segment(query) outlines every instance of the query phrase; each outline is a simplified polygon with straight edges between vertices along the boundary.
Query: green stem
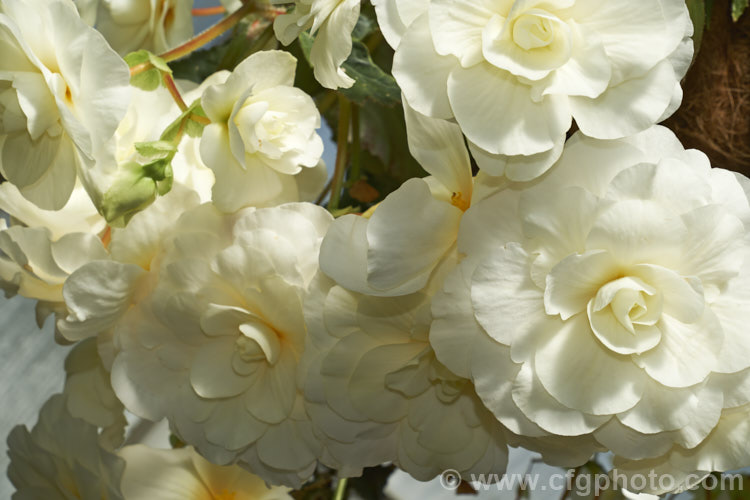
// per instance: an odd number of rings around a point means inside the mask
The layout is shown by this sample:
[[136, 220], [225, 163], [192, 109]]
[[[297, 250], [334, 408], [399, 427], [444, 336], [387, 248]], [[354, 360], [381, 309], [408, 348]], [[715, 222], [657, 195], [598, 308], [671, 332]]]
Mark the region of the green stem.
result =
[[339, 479], [334, 497], [334, 500], [344, 500], [346, 497], [346, 491], [348, 479], [346, 478]]
[[326, 196], [330, 191], [332, 186], [332, 183], [333, 179], [332, 179], [328, 181], [316, 200], [315, 203], [317, 205], [321, 205], [323, 202]]
[[[184, 112], [188, 109], [188, 107], [181, 95], [172, 76], [167, 72], [162, 73], [165, 85], [168, 90], [181, 111]], [[211, 123], [208, 118], [194, 113], [191, 113], [187, 118], [200, 124], [207, 125]]]
[[347, 160], [348, 144], [348, 138], [351, 120], [351, 103], [343, 96], [339, 96], [339, 112], [337, 142], [337, 153], [330, 200], [328, 207], [329, 211], [333, 211], [338, 209], [340, 200]]
[[350, 186], [361, 177], [361, 149], [360, 126], [360, 110], [358, 105], [352, 105], [352, 134], [353, 138], [351, 156], [351, 167], [347, 185]]
[[319, 114], [324, 115], [333, 105], [337, 99], [337, 93], [333, 91], [328, 91], [323, 98], [320, 99], [318, 106]]

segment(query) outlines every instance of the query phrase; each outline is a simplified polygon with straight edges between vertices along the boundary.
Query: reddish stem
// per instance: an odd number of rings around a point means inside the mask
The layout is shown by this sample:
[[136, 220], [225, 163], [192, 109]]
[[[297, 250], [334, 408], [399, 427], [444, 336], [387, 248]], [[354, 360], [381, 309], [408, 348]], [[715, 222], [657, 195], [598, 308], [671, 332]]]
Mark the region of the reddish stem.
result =
[[163, 77], [165, 85], [168, 90], [176, 103], [182, 112], [186, 111], [188, 107], [181, 95], [172, 77], [169, 73], [163, 73]]
[[213, 6], [215, 7], [193, 8], [192, 11], [192, 15], [196, 17], [217, 15], [224, 14], [227, 10], [222, 6]]

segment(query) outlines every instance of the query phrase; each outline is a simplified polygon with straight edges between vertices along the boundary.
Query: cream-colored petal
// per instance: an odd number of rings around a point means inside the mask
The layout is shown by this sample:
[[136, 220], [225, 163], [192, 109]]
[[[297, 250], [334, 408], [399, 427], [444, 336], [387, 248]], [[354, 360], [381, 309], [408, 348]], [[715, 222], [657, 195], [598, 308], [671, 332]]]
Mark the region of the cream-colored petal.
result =
[[448, 119], [454, 117], [448, 97], [447, 84], [450, 72], [458, 63], [456, 59], [451, 56], [440, 56], [434, 49], [427, 15], [423, 14], [408, 29], [395, 53], [392, 71], [409, 105], [422, 114], [435, 118]]
[[460, 128], [456, 125], [447, 121], [427, 117], [411, 108], [404, 100], [405, 117], [409, 149], [411, 153], [428, 173], [433, 176], [455, 195], [460, 195], [460, 199], [468, 206], [471, 200], [473, 181], [469, 157]]
[[[552, 149], [571, 125], [570, 112], [565, 97], [547, 96], [535, 103], [531, 97], [531, 88], [509, 73], [484, 62], [469, 68], [454, 67], [448, 80], [448, 94], [455, 119], [469, 140], [493, 154], [517, 155], [531, 155]], [[498, 99], [497, 95], [502, 95], [504, 99]]]
[[557, 333], [549, 337], [536, 351], [535, 361], [536, 373], [543, 385], [554, 398], [568, 407], [596, 415], [605, 415], [618, 413], [630, 409], [641, 399], [645, 378], [641, 371], [629, 357], [613, 353], [598, 343], [590, 329], [586, 315], [579, 314], [564, 322]]
[[463, 212], [451, 204], [436, 200], [432, 195], [426, 183], [420, 179], [410, 179], [381, 203], [370, 219], [366, 232], [368, 245], [367, 264], [368, 276], [367, 281], [372, 287], [383, 290], [395, 288], [409, 282], [414, 282], [417, 290], [427, 282], [431, 272], [455, 241], [457, 236], [459, 223]]

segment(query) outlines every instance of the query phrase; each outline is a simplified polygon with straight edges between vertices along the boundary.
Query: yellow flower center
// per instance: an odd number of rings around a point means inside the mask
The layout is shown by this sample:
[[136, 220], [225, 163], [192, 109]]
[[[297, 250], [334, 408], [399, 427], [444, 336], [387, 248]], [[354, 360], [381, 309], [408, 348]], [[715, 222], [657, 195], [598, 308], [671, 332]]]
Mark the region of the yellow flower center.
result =
[[454, 192], [451, 197], [451, 204], [456, 207], [465, 212], [470, 206], [470, 201], [465, 200], [460, 192]]
[[231, 492], [225, 489], [222, 490], [216, 494], [212, 494], [211, 499], [209, 500], [235, 500], [237, 493], [235, 492]]

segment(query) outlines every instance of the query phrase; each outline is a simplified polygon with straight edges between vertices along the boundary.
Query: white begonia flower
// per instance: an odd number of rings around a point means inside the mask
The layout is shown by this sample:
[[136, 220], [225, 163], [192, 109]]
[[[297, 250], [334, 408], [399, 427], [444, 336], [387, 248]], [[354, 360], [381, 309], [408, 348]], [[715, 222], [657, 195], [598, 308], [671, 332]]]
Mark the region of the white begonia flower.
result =
[[192, 447], [171, 450], [155, 449], [142, 445], [126, 446], [117, 453], [127, 463], [122, 480], [122, 492], [127, 500], [200, 500], [204, 499], [221, 500], [292, 500], [288, 488], [267, 486], [262, 479], [237, 466], [221, 466], [210, 463], [196, 453]]
[[7, 227], [5, 220], [0, 220], [0, 285], [8, 295], [17, 293], [25, 297], [37, 300], [37, 324], [41, 328], [48, 315], [52, 313], [59, 317], [65, 315], [65, 307], [63, 299], [63, 287], [66, 279], [75, 271], [90, 261], [109, 258], [99, 235], [86, 232], [74, 232], [65, 234], [58, 239], [53, 238], [51, 231], [44, 226], [32, 227], [15, 226]]
[[201, 140], [200, 151], [204, 163], [214, 171], [216, 179], [213, 189], [213, 202], [221, 211], [232, 212], [246, 206], [268, 206], [299, 200], [299, 190], [294, 177], [304, 169], [318, 167], [323, 150], [322, 140], [315, 130], [321, 126], [320, 115], [311, 97], [293, 86], [296, 64], [296, 59], [288, 53], [280, 51], [262, 51], [251, 55], [236, 67], [223, 83], [208, 86], [202, 95], [202, 106], [212, 123], [205, 127]]
[[408, 142], [411, 153], [431, 176], [423, 179], [415, 178], [407, 181], [370, 212], [362, 216], [350, 214], [336, 219], [328, 232], [321, 248], [321, 269], [343, 287], [366, 295], [385, 296], [405, 295], [420, 290], [428, 281], [434, 269], [455, 244], [462, 216], [469, 206], [497, 189], [479, 179], [475, 186], [470, 161], [459, 127], [446, 121], [429, 118], [405, 106], [405, 112]]
[[122, 317], [133, 305], [146, 296], [156, 283], [166, 240], [172, 233], [174, 224], [183, 213], [200, 204], [199, 196], [196, 192], [176, 183], [167, 195], [159, 197], [155, 202], [144, 210], [134, 215], [126, 227], [111, 229], [106, 258], [91, 261], [77, 269], [65, 281], [62, 289], [67, 315], [59, 319], [56, 324], [58, 330], [68, 341], [79, 341], [106, 332], [115, 326]]
[[309, 284], [318, 269], [318, 247], [332, 219], [327, 211], [312, 204], [296, 203], [261, 209], [250, 208], [227, 216], [208, 203], [184, 214], [175, 226], [175, 232], [164, 251], [158, 283], [150, 295], [130, 310], [115, 331], [115, 343], [120, 347], [111, 371], [114, 390], [129, 411], [152, 421], [167, 417], [174, 432], [213, 463], [224, 464], [238, 462], [271, 483], [299, 487], [314, 472], [320, 447], [304, 408], [298, 364], [304, 352], [306, 333], [302, 307]]
[[7, 294], [19, 294], [38, 301], [36, 307], [36, 320], [40, 329], [50, 314], [64, 317], [66, 311], [62, 294], [64, 281], [74, 271], [91, 260], [107, 258], [106, 249], [106, 222], [99, 214], [82, 186], [78, 183], [65, 206], [59, 211], [42, 210], [25, 198], [13, 184], [6, 182], [0, 185], [0, 208], [9, 215], [12, 225], [10, 230], [4, 220], [0, 221], [0, 249], [3, 253], [0, 257], [0, 285]]
[[66, 411], [65, 398], [61, 395], [55, 395], [46, 402], [40, 412], [38, 421], [30, 433], [23, 425], [13, 428], [7, 439], [10, 462], [7, 475], [16, 488], [13, 499], [67, 500], [71, 499], [94, 500], [124, 500], [120, 487], [125, 461], [99, 445], [99, 437], [96, 427], [80, 419], [74, 418]]
[[[175, 181], [189, 187], [198, 193], [202, 202], [212, 201], [212, 188], [215, 182], [214, 172], [206, 166], [201, 157], [200, 152], [202, 138], [184, 137], [172, 164]], [[323, 190], [328, 178], [328, 173], [325, 163], [319, 158], [316, 164], [310, 168], [306, 165], [293, 177], [297, 195], [292, 201], [305, 201], [314, 202]], [[177, 80], [177, 84], [183, 92], [186, 102], [192, 102], [200, 98], [209, 86], [224, 84], [232, 73], [225, 71], [220, 71], [208, 77], [198, 86], [189, 81]], [[317, 156], [318, 144], [314, 138], [312, 148]]]
[[112, 346], [109, 336], [101, 335], [96, 338], [89, 338], [75, 345], [65, 359], [65, 369], [66, 375], [64, 391], [67, 410], [73, 417], [81, 419], [101, 429], [100, 443], [109, 449], [116, 449], [124, 442], [127, 423], [124, 413], [124, 406], [117, 398], [111, 386], [109, 366], [111, 366]]
[[106, 221], [100, 216], [82, 185], [78, 182], [66, 204], [59, 210], [43, 210], [23, 196], [16, 186], [8, 182], [0, 184], [0, 209], [9, 214], [12, 226], [8, 227], [6, 221], [0, 221], [0, 249], [3, 254], [0, 258], [0, 286], [9, 294], [18, 294], [38, 301], [36, 311], [40, 329], [49, 314], [66, 315], [62, 292], [64, 281], [74, 271], [91, 260], [107, 259], [104, 240], [107, 236]]
[[190, 39], [194, 33], [192, 13], [193, 0], [99, 0], [98, 10], [96, 14], [96, 27], [104, 36], [115, 51], [124, 56], [131, 52], [143, 49], [159, 54], [167, 51]]
[[[316, 35], [310, 54], [310, 62], [313, 67], [316, 80], [324, 87], [331, 89], [352, 87], [355, 81], [345, 73], [341, 66], [352, 52], [352, 40], [351, 35], [359, 17], [361, 0], [296, 0], [293, 11], [279, 16], [274, 20], [274, 29], [277, 39], [284, 45], [288, 45], [298, 38], [301, 33], [309, 29], [312, 35]], [[282, 0], [272, 0], [272, 4], [289, 3]]]
[[[724, 410], [714, 430], [701, 444], [691, 450], [680, 446], [675, 446], [662, 456], [646, 460], [630, 461], [615, 457], [614, 462], [614, 472], [625, 477], [625, 482], [633, 487], [639, 487], [648, 494], [661, 495], [668, 493], [679, 493], [695, 487], [711, 472], [722, 472], [743, 469], [750, 463], [750, 453], [747, 448], [747, 437], [750, 432], [750, 404]], [[728, 485], [738, 489], [743, 485], [741, 476]], [[650, 482], [637, 484], [641, 476], [657, 478]], [[743, 389], [747, 391], [747, 385]]]
[[471, 143], [481, 167], [483, 158], [496, 160], [488, 173], [507, 176], [511, 180], [526, 181], [544, 173], [558, 158], [573, 117], [582, 133], [601, 139], [621, 138], [641, 131], [673, 114], [683, 95], [679, 83], [692, 58], [692, 26], [684, 0], [615, 0], [604, 3], [592, 0], [374, 0], [382, 32], [396, 51], [392, 71], [409, 104], [421, 113], [437, 118], [455, 119]]
[[671, 132], [659, 126], [626, 140], [600, 141], [576, 133], [558, 163], [538, 185], [522, 191], [506, 189], [471, 208], [463, 218], [457, 250], [466, 256], [433, 303], [434, 320], [429, 337], [440, 361], [457, 374], [472, 378], [483, 402], [512, 432], [531, 436], [539, 428], [554, 435], [591, 437], [623, 458], [639, 459], [661, 455], [673, 445], [693, 448], [702, 442], [715, 426], [723, 409], [747, 402], [747, 394], [728, 394], [750, 374], [750, 343], [744, 330], [750, 319], [750, 284], [748, 179], [710, 166], [706, 156], [695, 150], [685, 151]]
[[446, 469], [454, 469], [469, 481], [472, 474], [504, 473], [508, 456], [505, 429], [481, 403], [470, 380], [455, 375], [437, 360], [428, 340], [431, 294], [457, 260], [454, 254], [442, 263], [425, 291], [400, 297], [371, 297], [350, 292], [321, 276], [321, 285], [306, 305], [306, 318], [310, 335], [305, 353], [309, 363], [305, 380], [305, 395], [308, 412], [315, 425], [326, 437], [324, 443], [327, 451], [322, 460], [341, 474], [352, 476], [361, 474], [362, 468], [392, 462], [419, 480], [430, 480]]
[[0, 65], [0, 172], [28, 199], [43, 209], [54, 210], [62, 208], [68, 200], [79, 176], [94, 201], [102, 191], [100, 174], [94, 166], [125, 113], [130, 98], [128, 69], [126, 64], [109, 46], [100, 34], [81, 20], [72, 3], [65, 0], [5, 0], [0, 7], [0, 45], [3, 55]]

